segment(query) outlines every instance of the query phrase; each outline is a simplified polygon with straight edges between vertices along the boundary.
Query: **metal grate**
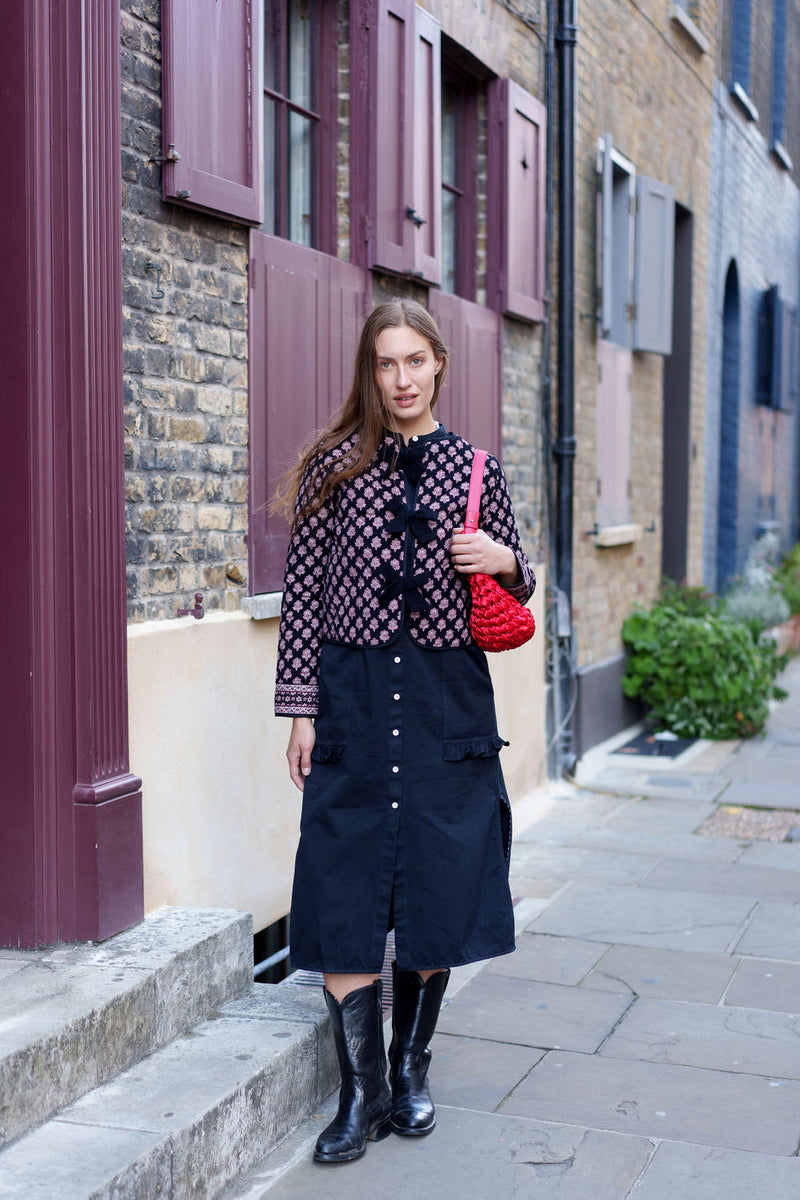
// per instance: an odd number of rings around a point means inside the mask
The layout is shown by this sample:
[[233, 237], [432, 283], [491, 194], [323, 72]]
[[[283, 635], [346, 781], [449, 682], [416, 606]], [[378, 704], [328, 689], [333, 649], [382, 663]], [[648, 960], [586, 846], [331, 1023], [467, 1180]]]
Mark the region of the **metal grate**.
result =
[[[383, 994], [382, 1007], [385, 1017], [391, 1012], [392, 996], [392, 962], [395, 957], [395, 935], [393, 929], [387, 936], [383, 966], [380, 975], [383, 985]], [[311, 987], [322, 988], [324, 982], [322, 973], [298, 969], [290, 974], [282, 983], [289, 983]]]

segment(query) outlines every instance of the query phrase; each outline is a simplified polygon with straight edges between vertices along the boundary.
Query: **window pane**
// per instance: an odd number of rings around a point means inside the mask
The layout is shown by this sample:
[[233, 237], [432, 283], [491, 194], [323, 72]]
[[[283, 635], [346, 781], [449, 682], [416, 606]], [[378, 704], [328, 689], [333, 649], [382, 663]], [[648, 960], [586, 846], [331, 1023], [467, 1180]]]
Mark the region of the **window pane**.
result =
[[443, 87], [442, 102], [442, 137], [441, 141], [442, 179], [443, 184], [458, 186], [457, 171], [458, 167], [457, 158], [457, 109], [456, 105], [458, 92], [454, 85], [445, 83]]
[[281, 0], [266, 0], [265, 7], [265, 23], [264, 86], [273, 91], [281, 92], [282, 88], [281, 53]]
[[312, 25], [311, 0], [288, 0], [288, 95], [296, 104], [310, 110], [314, 107], [312, 63]]
[[457, 208], [458, 196], [444, 188], [442, 194], [442, 220], [441, 227], [442, 249], [442, 267], [441, 290], [448, 293], [454, 293], [456, 289], [456, 254]]
[[280, 115], [280, 106], [270, 99], [265, 97], [264, 102], [264, 231], [271, 234], [279, 234], [281, 230], [277, 228], [278, 215], [276, 211], [276, 124]]
[[312, 194], [312, 158], [314, 135], [313, 123], [297, 113], [289, 112], [288, 206], [289, 220], [288, 238], [292, 241], [308, 246], [313, 245]]

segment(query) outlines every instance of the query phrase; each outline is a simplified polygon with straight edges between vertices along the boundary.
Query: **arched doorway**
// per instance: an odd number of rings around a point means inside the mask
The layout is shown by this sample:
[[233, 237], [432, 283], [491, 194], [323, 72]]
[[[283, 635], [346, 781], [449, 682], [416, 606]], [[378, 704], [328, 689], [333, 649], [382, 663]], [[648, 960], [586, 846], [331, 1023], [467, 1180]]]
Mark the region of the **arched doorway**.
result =
[[740, 302], [738, 276], [735, 261], [731, 261], [726, 277], [723, 310], [723, 325], [720, 416], [717, 545], [717, 590], [721, 591], [736, 572], [738, 476], [740, 346]]

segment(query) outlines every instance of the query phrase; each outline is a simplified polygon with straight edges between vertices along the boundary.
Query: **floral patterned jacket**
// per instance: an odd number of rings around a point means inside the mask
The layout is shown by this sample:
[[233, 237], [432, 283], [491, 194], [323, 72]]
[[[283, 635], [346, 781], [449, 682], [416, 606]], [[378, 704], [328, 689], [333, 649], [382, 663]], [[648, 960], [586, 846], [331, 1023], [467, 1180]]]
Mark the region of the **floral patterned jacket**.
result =
[[[421, 646], [437, 649], [466, 647], [472, 640], [469, 629], [469, 584], [452, 567], [448, 553], [451, 535], [463, 529], [474, 448], [462, 438], [446, 432], [441, 425], [434, 433], [410, 439], [407, 447], [387, 431], [370, 466], [361, 475], [338, 486], [327, 503], [295, 524], [287, 558], [281, 614], [275, 702], [275, 715], [314, 716], [318, 710], [318, 676], [321, 644], [326, 641], [356, 647], [378, 647], [393, 643], [406, 620], [409, 634]], [[525, 603], [534, 592], [535, 578], [521, 547], [505, 476], [497, 459], [487, 456], [481, 498], [480, 527], [491, 537], [514, 551], [521, 569], [521, 582], [507, 590]], [[309, 468], [301, 483], [297, 507], [307, 495], [314, 471]], [[331, 463], [353, 446], [349, 439], [324, 456]]]

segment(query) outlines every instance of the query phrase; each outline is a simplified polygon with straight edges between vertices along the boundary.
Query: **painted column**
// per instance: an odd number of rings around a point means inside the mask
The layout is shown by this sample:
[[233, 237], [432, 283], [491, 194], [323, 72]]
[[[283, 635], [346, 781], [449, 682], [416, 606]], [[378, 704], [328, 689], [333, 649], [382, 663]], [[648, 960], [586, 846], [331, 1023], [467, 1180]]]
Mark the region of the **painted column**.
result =
[[0, 480], [2, 568], [0, 580], [0, 634], [8, 676], [0, 704], [4, 787], [0, 849], [0, 945], [30, 946], [61, 940], [101, 940], [142, 918], [141, 782], [128, 768], [122, 399], [119, 8], [105, 0], [25, 0], [0, 0], [3, 33], [0, 60], [3, 95], [2, 155], [9, 168], [0, 241], [5, 269], [0, 280], [0, 352], [10, 389], [6, 467]]

